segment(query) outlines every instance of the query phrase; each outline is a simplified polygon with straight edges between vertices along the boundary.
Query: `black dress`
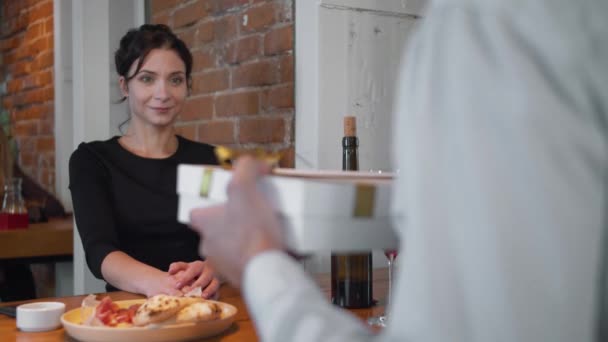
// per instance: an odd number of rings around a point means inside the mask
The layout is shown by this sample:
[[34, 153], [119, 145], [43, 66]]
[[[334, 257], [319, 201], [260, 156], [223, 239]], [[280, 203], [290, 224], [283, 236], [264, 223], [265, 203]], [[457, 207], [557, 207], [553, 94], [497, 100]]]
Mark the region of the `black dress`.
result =
[[[105, 141], [81, 143], [71, 156], [69, 164], [70, 188], [77, 228], [82, 240], [88, 267], [97, 278], [102, 279], [101, 264], [104, 258], [112, 251], [121, 251], [141, 262], [167, 272], [171, 262], [180, 261], [188, 262], [200, 259], [198, 252], [199, 236], [186, 226], [177, 222], [178, 198], [176, 192], [177, 165], [182, 163], [195, 164], [218, 164], [211, 145], [195, 142], [178, 136], [178, 149], [172, 156], [162, 159], [153, 159], [140, 157], [123, 148], [119, 143], [117, 136]], [[110, 285], [106, 284], [108, 291], [117, 290]]]

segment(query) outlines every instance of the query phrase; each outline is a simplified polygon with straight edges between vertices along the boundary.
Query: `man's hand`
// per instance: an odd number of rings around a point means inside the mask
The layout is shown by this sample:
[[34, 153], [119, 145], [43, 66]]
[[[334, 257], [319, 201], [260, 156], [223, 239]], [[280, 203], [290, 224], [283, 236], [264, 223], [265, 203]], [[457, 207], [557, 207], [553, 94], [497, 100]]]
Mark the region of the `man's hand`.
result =
[[204, 255], [227, 280], [236, 286], [240, 286], [242, 274], [247, 263], [254, 257], [262, 252], [284, 248], [282, 241], [280, 223], [268, 201], [258, 189], [256, 183], [258, 179], [269, 172], [269, 166], [250, 157], [246, 156], [238, 159], [233, 172], [233, 177], [227, 188], [228, 201], [223, 205], [192, 210], [191, 215], [192, 228], [201, 235], [201, 243], [199, 252]]

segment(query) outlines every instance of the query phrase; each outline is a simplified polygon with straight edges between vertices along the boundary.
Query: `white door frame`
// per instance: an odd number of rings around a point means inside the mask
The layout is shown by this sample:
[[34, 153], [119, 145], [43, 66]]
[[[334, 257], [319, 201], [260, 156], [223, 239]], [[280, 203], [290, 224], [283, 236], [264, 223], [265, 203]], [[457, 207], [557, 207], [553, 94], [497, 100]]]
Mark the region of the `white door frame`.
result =
[[[55, 0], [54, 5], [54, 35], [55, 137], [55, 147], [56, 193], [68, 211], [72, 209], [71, 198], [68, 187], [69, 183], [68, 161], [72, 152], [82, 141], [105, 140], [118, 131], [114, 124], [126, 115], [124, 107], [112, 105], [119, 94], [112, 94], [112, 90], [116, 88], [112, 56], [120, 38], [127, 28], [138, 26], [145, 22], [145, 0], [118, 1], [100, 0]], [[87, 268], [79, 235], [76, 228], [74, 232], [73, 265], [58, 265], [57, 284], [59, 295], [80, 294], [104, 291], [103, 283], [95, 278]]]

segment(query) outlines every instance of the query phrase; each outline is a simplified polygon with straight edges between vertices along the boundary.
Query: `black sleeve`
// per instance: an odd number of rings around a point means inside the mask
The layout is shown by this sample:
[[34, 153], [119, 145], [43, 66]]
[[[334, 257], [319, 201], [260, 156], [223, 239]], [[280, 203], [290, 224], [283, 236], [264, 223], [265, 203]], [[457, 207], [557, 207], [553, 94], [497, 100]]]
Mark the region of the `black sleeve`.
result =
[[102, 279], [101, 264], [104, 258], [112, 251], [119, 250], [115, 228], [114, 218], [110, 190], [110, 184], [111, 178], [109, 172], [104, 166], [102, 162], [88, 146], [81, 144], [75, 152], [71, 155], [69, 163], [69, 188], [71, 193], [75, 218], [78, 231], [83, 244], [86, 260], [89, 268], [95, 277]]

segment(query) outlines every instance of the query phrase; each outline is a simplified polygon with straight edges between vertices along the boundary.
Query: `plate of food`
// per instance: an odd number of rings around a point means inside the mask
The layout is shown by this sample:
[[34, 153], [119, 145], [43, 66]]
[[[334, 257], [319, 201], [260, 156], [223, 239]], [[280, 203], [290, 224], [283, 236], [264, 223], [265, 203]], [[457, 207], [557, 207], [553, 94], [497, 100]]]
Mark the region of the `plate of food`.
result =
[[96, 342], [114, 341], [147, 342], [181, 341], [214, 336], [226, 331], [232, 324], [237, 310], [233, 305], [217, 301], [191, 297], [177, 297], [165, 295], [158, 295], [145, 299], [113, 301], [109, 297], [105, 297], [100, 301], [95, 300], [94, 296], [87, 297], [80, 308], [71, 310], [62, 315], [61, 321], [67, 333], [77, 340]]

